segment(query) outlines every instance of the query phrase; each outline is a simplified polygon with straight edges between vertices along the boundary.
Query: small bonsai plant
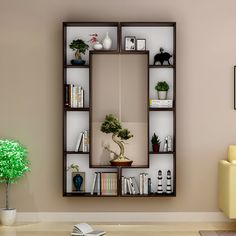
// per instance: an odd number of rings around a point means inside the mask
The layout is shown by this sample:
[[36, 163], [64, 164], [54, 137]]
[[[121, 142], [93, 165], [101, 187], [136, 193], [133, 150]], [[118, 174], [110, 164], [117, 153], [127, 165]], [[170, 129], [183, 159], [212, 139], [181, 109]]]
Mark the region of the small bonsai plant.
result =
[[105, 149], [114, 154], [115, 157], [114, 158], [111, 162], [112, 165], [115, 165], [119, 166], [124, 165], [131, 165], [132, 163], [133, 162], [126, 157], [125, 158], [124, 151], [124, 140], [127, 140], [133, 137], [133, 136], [128, 129], [123, 129], [121, 124], [117, 118], [112, 114], [108, 114], [110, 115], [106, 115], [105, 119], [101, 126], [101, 131], [107, 134], [111, 133], [112, 135], [112, 139], [119, 147], [121, 152], [117, 153], [116, 152], [111, 150], [108, 146], [105, 146]]
[[89, 46], [89, 45], [85, 43], [82, 39], [76, 39], [78, 40], [73, 40], [69, 46], [73, 51], [77, 51], [75, 52], [75, 56], [76, 60], [72, 60], [71, 63], [74, 64], [84, 64], [85, 62], [83, 59], [82, 61], [81, 54], [85, 54], [86, 50], [88, 50]]
[[[10, 222], [7, 218], [10, 216], [7, 216], [7, 212], [12, 211], [16, 212], [16, 210], [9, 207], [9, 190], [10, 184], [15, 183], [16, 183], [19, 178], [23, 177], [26, 173], [30, 171], [29, 164], [30, 166], [30, 162], [27, 158], [27, 153], [28, 155], [27, 149], [18, 142], [13, 140], [4, 139], [0, 139], [0, 183], [2, 183], [6, 184], [6, 198], [5, 209], [3, 209], [2, 216], [2, 223], [6, 225], [9, 225], [13, 223], [15, 219], [10, 220]], [[4, 221], [4, 211], [6, 215], [6, 220], [7, 221]]]
[[169, 86], [167, 82], [165, 81], [160, 81], [156, 84], [155, 88], [157, 91], [158, 95], [158, 99], [163, 100], [167, 99], [167, 93], [169, 89]]
[[159, 152], [160, 146], [161, 141], [160, 141], [158, 136], [154, 133], [151, 140], [152, 145], [153, 149], [153, 152]]

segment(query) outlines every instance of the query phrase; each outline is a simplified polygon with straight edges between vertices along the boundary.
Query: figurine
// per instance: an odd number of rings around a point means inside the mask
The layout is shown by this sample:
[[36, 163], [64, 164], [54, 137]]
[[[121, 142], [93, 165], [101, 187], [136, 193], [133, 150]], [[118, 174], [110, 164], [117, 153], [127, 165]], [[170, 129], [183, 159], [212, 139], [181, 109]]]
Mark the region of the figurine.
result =
[[167, 61], [170, 66], [170, 62], [169, 59], [173, 56], [168, 53], [163, 51], [165, 50], [162, 48], [160, 48], [160, 53], [157, 53], [154, 57], [154, 64], [155, 66], [156, 62], [160, 62], [162, 66], [164, 62]]
[[166, 192], [167, 194], [171, 194], [172, 193], [171, 180], [171, 172], [169, 169], [167, 172], [167, 181]]
[[163, 192], [162, 181], [163, 178], [162, 176], [162, 172], [160, 169], [158, 172], [158, 178], [157, 176], [158, 180], [157, 193], [160, 194], [164, 193]]

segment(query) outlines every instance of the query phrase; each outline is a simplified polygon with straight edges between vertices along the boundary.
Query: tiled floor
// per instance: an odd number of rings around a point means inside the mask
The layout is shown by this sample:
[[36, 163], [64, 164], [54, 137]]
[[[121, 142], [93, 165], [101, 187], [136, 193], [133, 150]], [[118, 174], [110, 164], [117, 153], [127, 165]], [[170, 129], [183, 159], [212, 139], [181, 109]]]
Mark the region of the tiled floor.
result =
[[[121, 224], [117, 224], [113, 223], [105, 224], [104, 223], [100, 224], [91, 224], [94, 229], [102, 230], [106, 231], [108, 236], [139, 236], [143, 235], [148, 236], [199, 236], [198, 230], [236, 230], [236, 222], [224, 223], [202, 223], [196, 222], [198, 223], [154, 223], [146, 224], [148, 223], [128, 224], [127, 223]], [[14, 226], [9, 227], [5, 226], [0, 226], [0, 236], [69, 236], [75, 223], [19, 223]]]

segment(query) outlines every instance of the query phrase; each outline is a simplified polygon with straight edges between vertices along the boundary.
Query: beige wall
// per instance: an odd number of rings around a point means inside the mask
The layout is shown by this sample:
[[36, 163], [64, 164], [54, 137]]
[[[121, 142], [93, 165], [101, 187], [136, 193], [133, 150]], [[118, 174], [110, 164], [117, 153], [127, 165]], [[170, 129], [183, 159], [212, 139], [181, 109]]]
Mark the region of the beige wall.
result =
[[[144, 1], [130, 0], [123, 1], [113, 0], [42, 0], [38, 1], [26, 0], [0, 0], [0, 124], [0, 136], [20, 139], [29, 149], [32, 166], [32, 172], [12, 188], [12, 204], [20, 211], [196, 211], [217, 211], [217, 163], [219, 159], [225, 158], [227, 145], [234, 143], [236, 135], [236, 113], [233, 109], [233, 66], [236, 62], [236, 0], [230, 0], [164, 0], [148, 0]], [[62, 81], [62, 21], [177, 21], [177, 159], [177, 198], [124, 198], [100, 198], [96, 199], [78, 198], [62, 198], [62, 191]], [[1, 188], [0, 202], [3, 206], [3, 188]]]

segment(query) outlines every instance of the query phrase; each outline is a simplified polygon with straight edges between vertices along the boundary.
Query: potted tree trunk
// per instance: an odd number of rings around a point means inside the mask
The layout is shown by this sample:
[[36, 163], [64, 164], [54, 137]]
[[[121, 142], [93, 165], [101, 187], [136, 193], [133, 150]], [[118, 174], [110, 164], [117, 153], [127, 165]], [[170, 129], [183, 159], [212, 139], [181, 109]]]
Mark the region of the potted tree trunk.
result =
[[157, 91], [158, 95], [158, 99], [161, 100], [165, 100], [167, 99], [167, 95], [169, 88], [169, 86], [167, 82], [165, 81], [160, 81], [156, 84], [155, 88]]
[[156, 134], [154, 133], [151, 140], [152, 144], [153, 151], [154, 153], [158, 153], [160, 149], [160, 144], [161, 142]]
[[11, 208], [9, 202], [9, 189], [11, 184], [16, 182], [19, 178], [25, 175], [25, 173], [30, 171], [29, 167], [30, 163], [28, 159], [27, 158], [27, 149], [18, 142], [13, 140], [2, 140], [1, 138], [0, 143], [0, 182], [5, 184], [6, 190], [5, 195], [6, 193], [5, 202], [5, 208], [1, 209], [1, 215], [0, 219], [2, 224], [5, 225], [11, 225], [15, 222], [16, 214], [16, 210], [15, 208]]

